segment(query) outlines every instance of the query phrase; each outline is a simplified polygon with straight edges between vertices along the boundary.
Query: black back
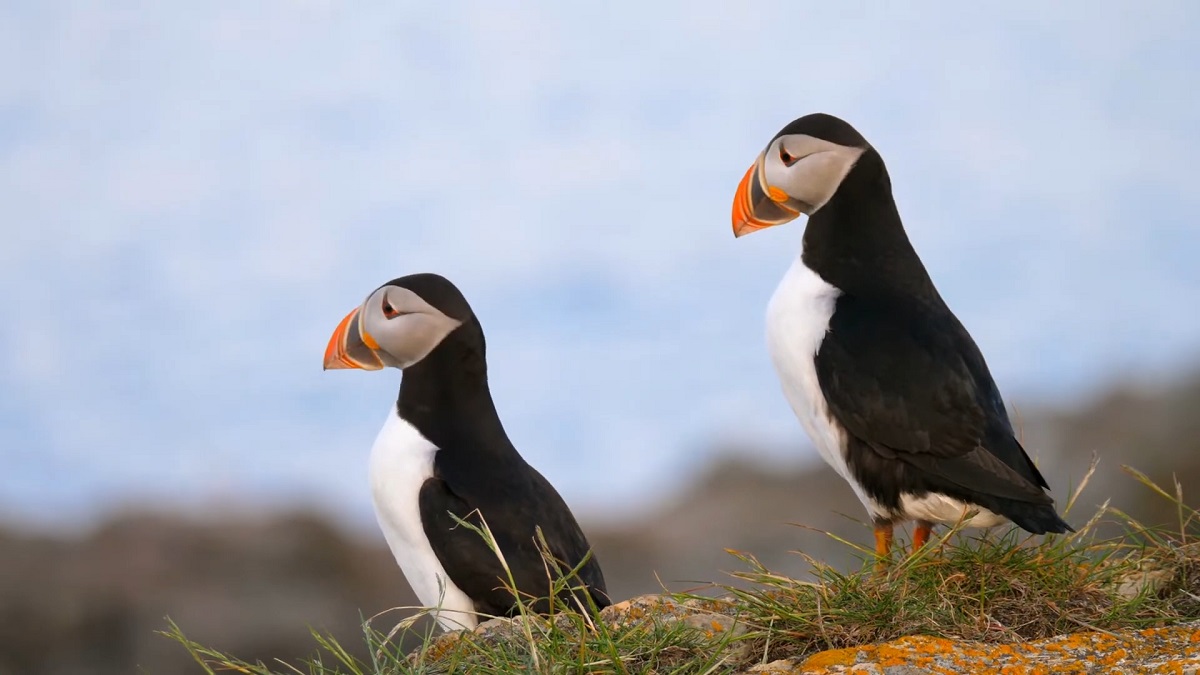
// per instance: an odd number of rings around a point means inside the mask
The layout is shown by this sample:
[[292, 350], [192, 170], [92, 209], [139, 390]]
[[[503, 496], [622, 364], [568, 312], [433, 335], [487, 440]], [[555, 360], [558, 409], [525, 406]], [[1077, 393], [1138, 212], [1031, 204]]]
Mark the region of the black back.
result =
[[[398, 414], [440, 449], [434, 457], [434, 475], [420, 488], [420, 511], [425, 533], [450, 579], [474, 601], [477, 611], [493, 615], [508, 615], [515, 610], [514, 596], [503, 588], [508, 579], [497, 558], [479, 535], [457, 524], [450, 514], [479, 526], [482, 514], [509, 566], [517, 590], [528, 598], [544, 598], [550, 594], [550, 580], [535, 542], [535, 529], [540, 528], [552, 555], [561, 562], [564, 573], [579, 565], [591, 547], [566, 503], [549, 482], [520, 456], [503, 429], [488, 387], [483, 329], [461, 292], [449, 281], [435, 274], [417, 274], [388, 283], [411, 290], [446, 315], [464, 322], [422, 360], [404, 370], [397, 403]], [[601, 608], [610, 604], [601, 567], [593, 555], [578, 573], [593, 601]], [[535, 611], [548, 611], [546, 601], [534, 605]]]

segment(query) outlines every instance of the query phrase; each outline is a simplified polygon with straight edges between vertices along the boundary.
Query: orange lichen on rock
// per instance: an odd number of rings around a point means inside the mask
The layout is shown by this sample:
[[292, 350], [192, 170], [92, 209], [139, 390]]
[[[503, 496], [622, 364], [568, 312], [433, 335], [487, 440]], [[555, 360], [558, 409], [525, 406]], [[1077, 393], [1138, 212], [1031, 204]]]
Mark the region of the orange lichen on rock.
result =
[[991, 644], [959, 641], [923, 636], [912, 636], [881, 644], [832, 650], [815, 654], [797, 663], [794, 672], [810, 675], [831, 675], [835, 673], [854, 672], [853, 667], [872, 665], [879, 669], [907, 666], [915, 672], [944, 674], [995, 673], [1006, 674], [1120, 672], [1158, 673], [1178, 673], [1200, 668], [1200, 651], [1193, 646], [1200, 638], [1197, 624], [1128, 632], [1124, 635], [1096, 632], [1082, 633], [1033, 642], [1016, 644]]
[[859, 648], [845, 648], [843, 649], [828, 650], [816, 654], [810, 657], [804, 662], [804, 666], [810, 668], [825, 668], [839, 666], [846, 666], [853, 665], [862, 661], [861, 653], [864, 651]]

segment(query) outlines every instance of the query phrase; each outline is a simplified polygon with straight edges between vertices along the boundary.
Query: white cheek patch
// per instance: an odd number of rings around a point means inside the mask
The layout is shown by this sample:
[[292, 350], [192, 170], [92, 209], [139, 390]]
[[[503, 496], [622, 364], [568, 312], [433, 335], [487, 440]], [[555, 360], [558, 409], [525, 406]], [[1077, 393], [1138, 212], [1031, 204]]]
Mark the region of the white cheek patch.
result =
[[418, 363], [437, 347], [461, 323], [441, 313], [414, 313], [403, 315], [389, 321], [385, 336], [381, 337], [381, 344], [395, 360], [396, 366], [403, 369]]
[[[767, 151], [764, 161], [764, 173], [767, 184], [783, 191], [792, 199], [807, 206], [806, 214], [812, 215], [829, 201], [864, 151], [864, 148], [844, 146], [805, 135], [792, 135], [778, 138]], [[781, 157], [783, 153], [799, 158], [789, 167]]]
[[[363, 310], [363, 319], [383, 353], [383, 359], [387, 365], [403, 369], [419, 362], [437, 347], [450, 333], [461, 325], [461, 321], [451, 318], [408, 289], [396, 287], [386, 287], [378, 290], [368, 299]], [[385, 302], [398, 315], [390, 318], [384, 314], [383, 306]]]

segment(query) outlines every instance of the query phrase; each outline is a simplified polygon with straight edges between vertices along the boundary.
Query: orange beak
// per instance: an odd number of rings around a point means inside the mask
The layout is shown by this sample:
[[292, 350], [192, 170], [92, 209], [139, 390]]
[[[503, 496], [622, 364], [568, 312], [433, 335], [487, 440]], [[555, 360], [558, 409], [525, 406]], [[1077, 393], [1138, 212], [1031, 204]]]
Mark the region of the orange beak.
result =
[[797, 218], [800, 211], [789, 204], [789, 195], [775, 187], [764, 187], [759, 175], [762, 158], [761, 154], [759, 159], [748, 169], [738, 186], [732, 206], [732, 222], [734, 237], [740, 237], [751, 232], [785, 223]]
[[377, 353], [379, 346], [372, 336], [362, 328], [359, 307], [349, 313], [338, 325], [330, 339], [324, 354], [324, 369], [349, 369], [378, 370], [384, 368], [384, 363]]

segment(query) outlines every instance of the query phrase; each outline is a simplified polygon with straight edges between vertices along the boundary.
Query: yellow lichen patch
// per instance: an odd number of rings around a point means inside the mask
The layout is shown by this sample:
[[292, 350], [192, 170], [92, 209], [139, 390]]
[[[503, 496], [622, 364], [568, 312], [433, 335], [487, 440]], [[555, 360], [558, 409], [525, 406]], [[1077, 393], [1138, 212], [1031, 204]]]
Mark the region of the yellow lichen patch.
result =
[[[1043, 674], [1103, 672], [1130, 672], [1129, 667], [1138, 667], [1137, 672], [1159, 673], [1184, 672], [1184, 667], [1195, 668], [1200, 665], [1200, 653], [1193, 646], [1200, 638], [1200, 632], [1193, 625], [1169, 628], [1149, 629], [1129, 633], [1123, 636], [1097, 632], [1076, 634], [1035, 642], [1016, 644], [993, 644], [957, 641], [923, 636], [910, 636], [887, 643], [826, 651], [813, 655], [802, 664], [802, 672], [826, 675], [857, 664], [871, 664], [883, 669], [900, 666], [912, 666], [936, 673], [960, 673]], [[1151, 664], [1142, 670], [1138, 664]]]
[[717, 614], [728, 613], [734, 605], [729, 600], [717, 598], [693, 598], [684, 602], [684, 605], [692, 610]]
[[880, 645], [877, 651], [877, 656], [879, 664], [884, 667], [906, 665], [912, 665], [928, 667], [939, 657], [953, 653], [956, 647], [953, 641], [942, 638], [919, 636], [912, 636], [899, 639], [893, 642]]
[[858, 648], [846, 648], [820, 652], [808, 658], [803, 664], [803, 668], [825, 668], [833, 666], [847, 666], [852, 665], [860, 661], [859, 655], [862, 650]]
[[440, 636], [434, 640], [423, 653], [415, 652], [411, 658], [418, 657], [421, 661], [430, 662], [434, 662], [446, 657], [446, 655], [459, 645], [460, 642], [466, 634], [465, 632], [453, 632]]

